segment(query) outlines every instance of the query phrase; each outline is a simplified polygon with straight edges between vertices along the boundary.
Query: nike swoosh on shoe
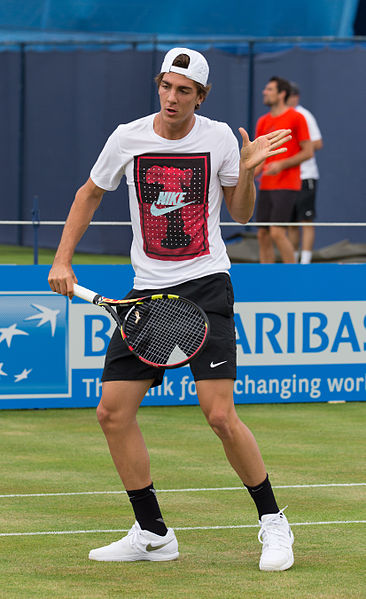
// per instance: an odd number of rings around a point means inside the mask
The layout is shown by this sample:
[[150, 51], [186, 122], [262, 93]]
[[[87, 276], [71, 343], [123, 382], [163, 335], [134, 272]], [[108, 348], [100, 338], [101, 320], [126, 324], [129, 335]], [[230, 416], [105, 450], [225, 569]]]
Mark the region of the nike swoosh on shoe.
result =
[[173, 541], [172, 540], [171, 538], [168, 542], [157, 545], [151, 545], [151, 543], [149, 543], [146, 547], [146, 551], [149, 552], [155, 551], [161, 549], [166, 546]]

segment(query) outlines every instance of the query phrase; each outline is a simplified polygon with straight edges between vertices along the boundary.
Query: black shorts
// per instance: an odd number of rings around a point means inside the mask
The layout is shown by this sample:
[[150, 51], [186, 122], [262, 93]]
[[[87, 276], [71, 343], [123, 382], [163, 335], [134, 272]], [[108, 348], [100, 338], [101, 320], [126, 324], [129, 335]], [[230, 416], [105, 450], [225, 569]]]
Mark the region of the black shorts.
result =
[[295, 205], [293, 217], [293, 222], [301, 222], [308, 221], [312, 222], [316, 216], [315, 205], [317, 183], [317, 179], [306, 179], [302, 181], [302, 188], [298, 198], [297, 199]]
[[[235, 327], [233, 313], [234, 295], [230, 277], [224, 272], [196, 279], [176, 286], [160, 289], [132, 290], [125, 298], [134, 298], [161, 292], [176, 294], [191, 300], [199, 305], [207, 314], [210, 325], [210, 333], [207, 344], [201, 353], [189, 364], [195, 381], [209, 379], [236, 378], [236, 348]], [[155, 379], [152, 386], [161, 385], [166, 369], [152, 367], [144, 363], [130, 352], [121, 337], [120, 331], [116, 328], [107, 350], [102, 381], [135, 380]], [[123, 315], [128, 309], [119, 307], [119, 314]]]
[[260, 190], [258, 196], [256, 215], [256, 222], [282, 222], [286, 223], [292, 221], [295, 204], [299, 195], [299, 191], [291, 190]]

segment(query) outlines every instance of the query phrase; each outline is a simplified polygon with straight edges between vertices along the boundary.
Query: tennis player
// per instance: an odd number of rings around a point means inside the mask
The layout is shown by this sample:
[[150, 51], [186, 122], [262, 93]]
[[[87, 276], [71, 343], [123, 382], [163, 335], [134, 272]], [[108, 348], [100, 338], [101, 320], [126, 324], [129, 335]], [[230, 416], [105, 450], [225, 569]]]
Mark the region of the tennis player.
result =
[[[281, 146], [291, 138], [289, 130], [273, 131], [251, 142], [246, 131], [241, 127], [242, 147], [240, 153], [236, 138], [228, 125], [195, 114], [211, 89], [208, 83], [209, 67], [203, 55], [188, 48], [174, 48], [167, 53], [156, 81], [160, 100], [159, 112], [120, 126], [111, 134], [91, 171], [89, 179], [76, 193], [49, 276], [49, 282], [53, 291], [72, 297], [76, 279], [71, 263], [75, 247], [86, 230], [106, 191], [116, 190], [124, 174], [128, 186], [133, 235], [131, 258], [135, 273], [134, 286], [128, 297], [136, 297], [162, 291], [184, 296], [199, 304], [209, 316], [211, 332], [207, 346], [191, 365], [200, 405], [209, 424], [222, 442], [228, 460], [255, 502], [261, 525], [259, 538], [263, 541], [260, 570], [285, 570], [293, 564], [293, 536], [286, 518], [277, 505], [259, 449], [252, 434], [236, 413], [233, 398], [233, 387], [236, 374], [236, 349], [233, 313], [234, 296], [229, 274], [230, 264], [219, 227], [220, 208], [223, 197], [233, 220], [245, 224], [252, 216], [255, 200], [254, 169], [267, 158], [287, 151]], [[102, 395], [97, 414], [117, 470], [132, 504], [136, 521], [126, 537], [109, 545], [90, 551], [89, 558], [98, 561], [173, 560], [179, 556], [177, 540], [174, 531], [165, 524], [151, 479], [149, 457], [136, 417], [141, 402], [150, 387], [161, 384], [164, 372], [150, 367], [133, 356], [121, 341], [117, 330], [111, 340], [105, 360]]]

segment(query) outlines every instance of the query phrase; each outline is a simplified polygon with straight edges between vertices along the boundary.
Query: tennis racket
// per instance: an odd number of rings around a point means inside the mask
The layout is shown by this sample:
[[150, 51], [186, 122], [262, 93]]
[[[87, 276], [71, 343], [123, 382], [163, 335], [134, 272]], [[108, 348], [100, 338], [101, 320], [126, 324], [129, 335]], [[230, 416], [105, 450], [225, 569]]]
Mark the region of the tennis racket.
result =
[[[206, 344], [209, 333], [209, 321], [203, 310], [190, 300], [173, 294], [158, 294], [132, 299], [110, 299], [79, 285], [74, 283], [74, 295], [89, 302], [105, 309], [114, 319], [129, 350], [142, 361], [156, 368], [177, 368], [189, 362], [197, 356]], [[121, 318], [116, 309], [118, 307], [128, 307], [126, 315]]]

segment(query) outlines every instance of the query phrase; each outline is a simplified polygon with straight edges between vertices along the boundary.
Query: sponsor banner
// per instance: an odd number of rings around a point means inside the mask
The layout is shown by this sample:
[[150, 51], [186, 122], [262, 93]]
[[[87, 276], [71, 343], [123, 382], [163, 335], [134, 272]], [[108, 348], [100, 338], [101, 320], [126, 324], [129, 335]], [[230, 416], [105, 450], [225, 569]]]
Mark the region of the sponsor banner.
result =
[[[234, 394], [236, 403], [291, 403], [340, 401], [366, 401], [366, 369], [364, 365], [321, 365], [310, 369], [305, 366], [301, 366], [295, 370], [291, 367], [284, 366], [276, 367], [239, 367], [237, 379], [234, 384]], [[189, 367], [185, 367], [178, 370], [171, 370], [166, 372], [161, 386], [150, 389], [141, 405], [198, 405], [195, 386]], [[73, 387], [79, 406], [92, 405], [97, 405], [101, 397], [101, 381], [102, 369], [98, 370], [79, 370], [73, 371]]]
[[69, 329], [68, 322], [69, 302], [65, 297], [56, 295], [51, 292], [25, 292], [0, 292], [0, 399], [20, 399], [42, 397], [49, 398], [71, 396], [69, 348]]
[[[366, 401], [366, 290], [365, 265], [236, 265], [231, 269], [236, 298], [235, 319], [237, 341], [238, 375], [234, 385], [235, 403], [273, 403], [341, 401]], [[49, 291], [47, 284], [48, 267], [8, 267], [1, 267], [0, 306], [0, 408], [75, 407], [97, 406], [101, 396], [101, 378], [106, 350], [115, 325], [106, 312], [76, 298], [72, 301]], [[191, 369], [187, 366], [180, 369], [166, 371], [162, 386], [149, 390], [142, 405], [194, 405], [198, 403]], [[132, 285], [132, 268], [121, 266], [80, 266], [75, 268], [79, 283], [112, 297], [123, 297]]]
[[235, 319], [237, 339], [237, 353], [238, 365], [249, 366], [316, 365], [320, 362], [333, 364], [366, 363], [366, 299], [365, 301], [261, 302], [238, 302], [235, 306]]

